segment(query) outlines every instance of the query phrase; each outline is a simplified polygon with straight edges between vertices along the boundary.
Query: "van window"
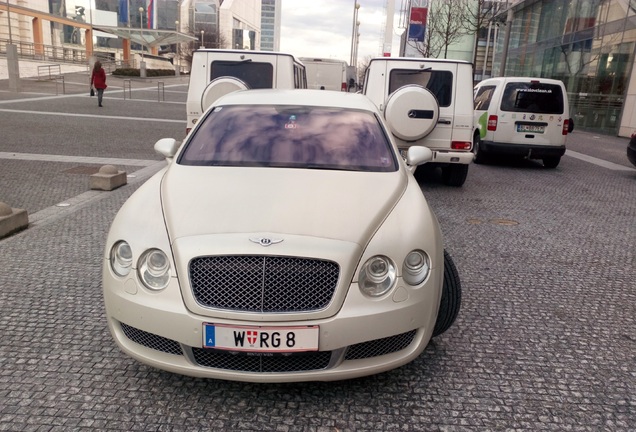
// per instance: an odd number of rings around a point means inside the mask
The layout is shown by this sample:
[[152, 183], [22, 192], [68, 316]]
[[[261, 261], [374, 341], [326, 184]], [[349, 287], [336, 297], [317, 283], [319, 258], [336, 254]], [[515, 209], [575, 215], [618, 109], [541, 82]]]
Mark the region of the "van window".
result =
[[394, 69], [390, 72], [389, 87], [389, 94], [408, 84], [415, 84], [426, 88], [436, 96], [438, 103], [440, 107], [447, 107], [451, 105], [452, 97], [453, 75], [451, 71], [426, 70], [398, 69]]
[[227, 76], [238, 78], [248, 85], [252, 89], [273, 88], [273, 65], [269, 63], [261, 63], [248, 60], [246, 61], [213, 61], [210, 68], [211, 80], [222, 77]]
[[546, 114], [563, 114], [564, 110], [564, 96], [560, 85], [541, 83], [530, 83], [514, 82], [506, 85], [503, 95], [501, 105], [501, 111], [522, 112]]
[[496, 86], [482, 86], [477, 92], [475, 96], [474, 105], [474, 110], [488, 110]]

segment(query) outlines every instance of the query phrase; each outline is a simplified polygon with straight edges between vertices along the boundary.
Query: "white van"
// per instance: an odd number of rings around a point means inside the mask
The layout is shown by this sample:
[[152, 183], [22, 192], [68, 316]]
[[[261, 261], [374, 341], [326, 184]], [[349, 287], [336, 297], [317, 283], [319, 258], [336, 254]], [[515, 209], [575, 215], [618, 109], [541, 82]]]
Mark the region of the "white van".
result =
[[444, 184], [458, 187], [463, 185], [467, 176], [469, 165], [473, 159], [472, 147], [475, 130], [473, 121], [472, 78], [472, 64], [464, 61], [421, 58], [400, 58], [382, 57], [372, 59], [367, 69], [362, 93], [369, 97], [384, 114], [385, 119], [401, 150], [406, 150], [413, 145], [429, 147], [433, 152], [433, 161], [426, 165], [436, 165], [441, 167]]
[[203, 49], [193, 52], [192, 62], [186, 106], [187, 110], [187, 119], [186, 132], [188, 133], [208, 107], [220, 97], [230, 92], [239, 90], [271, 88], [290, 89], [307, 88], [305, 66], [290, 54], [263, 51]]
[[524, 77], [502, 77], [488, 79], [481, 82], [474, 87], [474, 102], [475, 122], [480, 133], [474, 145], [475, 163], [484, 163], [488, 156], [494, 154], [526, 157], [530, 159], [542, 159], [544, 166], [548, 168], [556, 168], [565, 152], [567, 134], [573, 130], [573, 123], [570, 117], [566, 90], [562, 81], [552, 79]]
[[298, 59], [303, 63], [306, 68], [307, 80], [307, 87], [310, 89], [315, 89], [341, 91], [348, 91], [349, 86], [347, 76], [347, 70], [348, 66], [345, 61], [330, 59], [301, 57]]

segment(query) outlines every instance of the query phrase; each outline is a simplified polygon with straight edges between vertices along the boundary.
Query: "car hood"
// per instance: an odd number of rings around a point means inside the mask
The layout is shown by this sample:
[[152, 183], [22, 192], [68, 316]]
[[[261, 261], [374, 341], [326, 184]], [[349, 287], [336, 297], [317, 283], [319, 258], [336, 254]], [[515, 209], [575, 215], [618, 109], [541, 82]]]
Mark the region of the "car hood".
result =
[[404, 171], [381, 173], [281, 168], [210, 167], [184, 166], [172, 163], [164, 176], [161, 186], [162, 207], [171, 244], [178, 238], [222, 233], [285, 234], [342, 240], [365, 245], [403, 194], [407, 184], [407, 177]]

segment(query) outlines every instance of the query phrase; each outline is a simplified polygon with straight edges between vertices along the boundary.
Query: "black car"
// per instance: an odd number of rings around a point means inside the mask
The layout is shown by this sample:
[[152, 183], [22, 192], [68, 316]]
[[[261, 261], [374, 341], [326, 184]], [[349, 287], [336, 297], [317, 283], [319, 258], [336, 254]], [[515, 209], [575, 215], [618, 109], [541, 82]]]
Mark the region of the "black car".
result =
[[630, 162], [635, 166], [636, 166], [636, 132], [631, 135], [631, 137], [627, 149], [627, 156]]

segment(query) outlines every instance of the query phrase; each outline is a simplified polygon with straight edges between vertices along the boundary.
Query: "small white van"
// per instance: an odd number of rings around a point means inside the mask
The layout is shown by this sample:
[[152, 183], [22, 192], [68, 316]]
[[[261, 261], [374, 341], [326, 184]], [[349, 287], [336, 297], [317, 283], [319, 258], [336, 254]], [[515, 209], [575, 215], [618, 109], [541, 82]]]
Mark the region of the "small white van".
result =
[[204, 49], [193, 52], [192, 62], [186, 106], [187, 112], [187, 119], [186, 132], [188, 133], [209, 106], [220, 97], [233, 91], [239, 90], [272, 88], [289, 89], [307, 88], [307, 84], [305, 66], [292, 55], [281, 53], [264, 51]]
[[541, 159], [546, 168], [556, 168], [565, 152], [567, 134], [573, 130], [573, 123], [570, 117], [566, 90], [562, 81], [552, 79], [524, 77], [502, 77], [483, 80], [474, 87], [474, 104], [475, 122], [479, 132], [473, 146], [476, 163], [484, 163], [491, 154], [520, 156], [532, 159]]
[[299, 59], [306, 68], [307, 82], [307, 88], [311, 89], [315, 89], [339, 91], [348, 91], [349, 86], [347, 76], [347, 70], [348, 66], [345, 61], [332, 59], [316, 58], [300, 57]]

